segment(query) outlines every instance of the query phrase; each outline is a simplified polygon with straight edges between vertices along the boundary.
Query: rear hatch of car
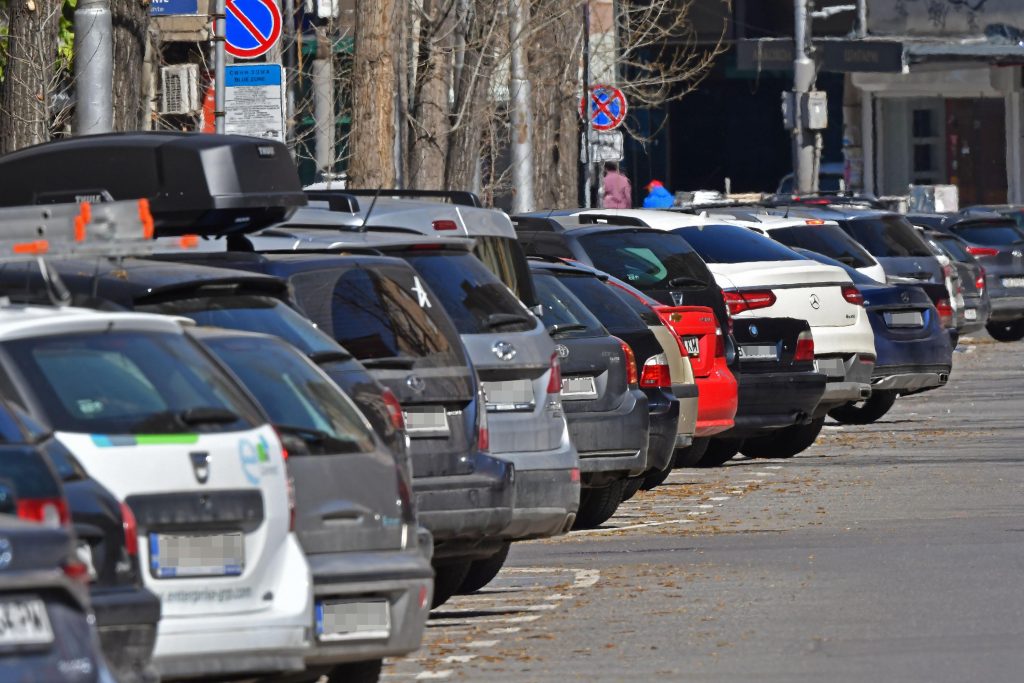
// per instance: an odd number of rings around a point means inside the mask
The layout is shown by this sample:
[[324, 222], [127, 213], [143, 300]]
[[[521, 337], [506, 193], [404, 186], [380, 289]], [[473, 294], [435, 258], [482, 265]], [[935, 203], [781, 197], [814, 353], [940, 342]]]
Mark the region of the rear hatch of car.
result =
[[814, 370], [813, 353], [807, 353], [797, 360], [797, 348], [802, 339], [811, 340], [810, 327], [805, 320], [790, 318], [752, 318], [734, 318], [733, 331], [736, 339], [740, 368], [744, 374], [776, 373], [781, 372], [809, 372]]
[[973, 255], [985, 269], [987, 282], [995, 287], [1004, 289], [1006, 294], [1013, 296], [1024, 295], [1024, 234], [1011, 219], [1003, 221], [989, 220], [964, 222], [953, 226], [952, 230], [959, 237], [969, 243], [968, 251]]
[[917, 280], [940, 283], [944, 281], [943, 269], [923, 239], [904, 217], [896, 215], [871, 215], [840, 221], [840, 225], [872, 255], [882, 264], [887, 276], [911, 278]]
[[718, 352], [720, 339], [724, 350], [724, 342], [713, 313], [709, 308], [697, 306], [658, 306], [653, 308], [662, 323], [675, 333], [684, 353], [688, 356], [694, 376], [698, 378], [708, 377], [713, 372], [716, 355], [724, 355], [724, 351]]
[[859, 288], [864, 297], [864, 304], [870, 315], [876, 318], [873, 327], [876, 334], [881, 334], [892, 339], [902, 340], [923, 339], [934, 334], [938, 314], [932, 304], [932, 300], [921, 287], [909, 285], [899, 285], [879, 286], [861, 285]]

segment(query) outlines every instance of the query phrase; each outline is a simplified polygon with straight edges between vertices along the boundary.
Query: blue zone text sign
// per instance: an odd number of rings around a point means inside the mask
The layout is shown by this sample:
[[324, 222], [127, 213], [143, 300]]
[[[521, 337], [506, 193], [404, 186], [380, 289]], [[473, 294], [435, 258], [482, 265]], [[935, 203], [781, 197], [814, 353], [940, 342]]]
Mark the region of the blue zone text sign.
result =
[[283, 70], [281, 64], [251, 64], [247, 65], [230, 65], [226, 67], [225, 80], [225, 133], [253, 136], [285, 142], [285, 132], [283, 86]]

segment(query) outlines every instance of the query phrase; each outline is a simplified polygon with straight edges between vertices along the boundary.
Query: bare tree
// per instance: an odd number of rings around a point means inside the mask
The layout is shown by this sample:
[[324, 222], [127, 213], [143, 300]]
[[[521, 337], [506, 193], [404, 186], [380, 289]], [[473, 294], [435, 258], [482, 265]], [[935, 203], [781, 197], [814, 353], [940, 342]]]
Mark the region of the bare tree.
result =
[[62, 0], [12, 0], [8, 5], [8, 41], [3, 83], [0, 89], [0, 154], [49, 140], [53, 121], [53, 107], [52, 96], [57, 84], [58, 72], [57, 62], [59, 25], [62, 8]]
[[396, 176], [394, 160], [395, 126], [395, 93], [397, 89], [397, 76], [392, 57], [398, 37], [395, 0], [378, 0], [371, 2], [360, 0], [356, 2], [356, 36], [353, 66], [352, 132], [349, 141], [350, 156], [348, 173], [353, 186], [393, 188]]
[[113, 31], [113, 131], [129, 131], [141, 129], [149, 112], [147, 78], [144, 61], [149, 21], [149, 3], [143, 0], [110, 0]]

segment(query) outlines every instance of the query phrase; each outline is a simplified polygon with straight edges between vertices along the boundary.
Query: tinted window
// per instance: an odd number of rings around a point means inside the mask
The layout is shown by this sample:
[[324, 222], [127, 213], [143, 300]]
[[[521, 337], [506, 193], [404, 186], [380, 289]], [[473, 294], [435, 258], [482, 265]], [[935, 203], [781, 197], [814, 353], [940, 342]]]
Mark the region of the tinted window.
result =
[[972, 223], [954, 227], [954, 230], [958, 236], [969, 242], [982, 245], [995, 246], [1009, 245], [1024, 242], [1024, 234], [1014, 225], [1010, 223], [996, 224]]
[[16, 498], [47, 498], [59, 496], [61, 493], [57, 478], [47, 465], [43, 455], [32, 446], [4, 444], [0, 446], [0, 481], [6, 481], [13, 486]]
[[57, 430], [82, 433], [111, 434], [210, 432], [234, 431], [251, 428], [261, 422], [232, 381], [185, 336], [171, 333], [111, 331], [103, 333], [82, 333], [8, 341], [3, 345], [31, 387], [47, 421]]
[[260, 403], [278, 429], [298, 437], [306, 443], [311, 453], [369, 452], [374, 448], [373, 436], [358, 410], [347, 396], [303, 356], [278, 341], [265, 338], [221, 338], [204, 339], [205, 344], [229, 367]]
[[652, 309], [633, 294], [620, 287], [608, 282], [606, 286], [611, 294], [632, 310], [647, 326], [653, 326], [662, 325], [657, 315]]
[[532, 305], [537, 302], [526, 256], [516, 239], [491, 236], [477, 236], [475, 240], [474, 254], [504, 283], [508, 286], [519, 299]]
[[937, 241], [958, 261], [963, 262], [969, 262], [973, 261], [973, 257], [965, 251], [963, 244], [958, 239], [951, 237], [936, 237]]
[[686, 285], [688, 280], [697, 280], [707, 283], [712, 282], [712, 277], [696, 252], [679, 236], [669, 233], [650, 231], [604, 231], [581, 236], [579, 240], [597, 269], [607, 272], [639, 288], [668, 288], [676, 286], [672, 281]]
[[525, 251], [530, 255], [534, 255], [558, 258], [573, 258], [573, 254], [560, 235], [549, 235], [534, 233], [526, 233], [520, 235], [520, 243]]
[[409, 252], [405, 258], [427, 282], [429, 286], [440, 299], [459, 332], [465, 334], [526, 331], [536, 327], [536, 320], [515, 297], [503, 283], [471, 253], [427, 250], [419, 252]]
[[817, 252], [806, 250], [799, 250], [800, 254], [825, 265], [836, 266], [842, 268], [851, 278], [854, 284], [877, 286], [881, 283], [857, 270], [853, 267]]
[[543, 313], [540, 318], [545, 326], [560, 337], [583, 337], [604, 336], [606, 332], [601, 323], [576, 296], [553, 276], [544, 274], [534, 274], [534, 284]]
[[588, 275], [559, 274], [557, 279], [583, 303], [608, 330], [615, 334], [631, 331], [646, 331], [646, 324], [630, 307], [614, 296], [609, 296], [608, 286], [599, 279]]
[[771, 237], [790, 247], [797, 247], [823, 254], [855, 268], [868, 267], [873, 265], [874, 261], [864, 249], [837, 225], [804, 225], [775, 229], [770, 232]]
[[918, 235], [912, 225], [900, 216], [887, 216], [880, 218], [868, 218], [845, 221], [845, 228], [871, 255], [879, 257], [932, 256], [931, 252]]
[[801, 257], [779, 243], [743, 227], [727, 225], [708, 225], [682, 228], [674, 231], [687, 241], [706, 263], [738, 263], [749, 262], [801, 260]]

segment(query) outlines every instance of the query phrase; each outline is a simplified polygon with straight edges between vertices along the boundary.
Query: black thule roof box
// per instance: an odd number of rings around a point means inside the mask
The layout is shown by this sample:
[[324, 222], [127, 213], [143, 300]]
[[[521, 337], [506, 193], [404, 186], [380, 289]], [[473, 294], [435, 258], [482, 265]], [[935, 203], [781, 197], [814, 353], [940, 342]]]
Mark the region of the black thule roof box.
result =
[[287, 219], [296, 208], [307, 203], [293, 162], [285, 146], [279, 142], [243, 136], [166, 132], [135, 132], [76, 137], [35, 145], [0, 157], [0, 207], [39, 204], [88, 201], [93, 202], [148, 198], [157, 236], [189, 234], [215, 235], [252, 231]]

